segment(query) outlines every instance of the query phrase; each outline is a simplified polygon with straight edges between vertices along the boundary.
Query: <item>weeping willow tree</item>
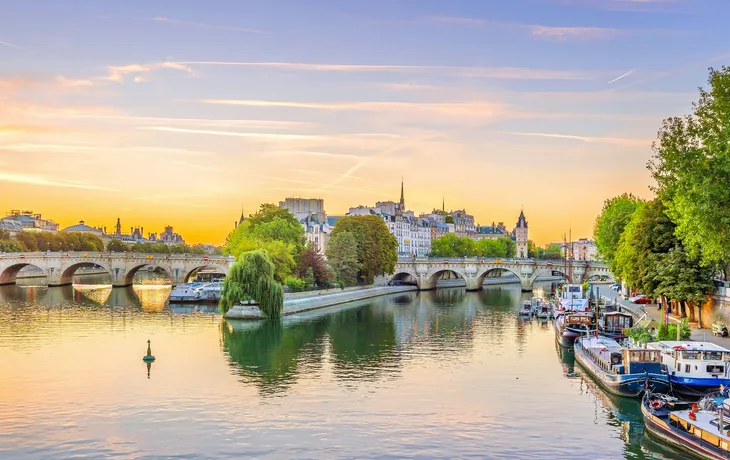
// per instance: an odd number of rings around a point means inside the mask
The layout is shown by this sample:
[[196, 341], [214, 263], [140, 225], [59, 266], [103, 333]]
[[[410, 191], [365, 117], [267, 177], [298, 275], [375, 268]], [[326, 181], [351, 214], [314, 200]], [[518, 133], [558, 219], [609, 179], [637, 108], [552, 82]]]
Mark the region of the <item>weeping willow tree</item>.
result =
[[269, 318], [279, 318], [283, 308], [284, 293], [280, 284], [274, 280], [274, 265], [264, 250], [255, 250], [242, 253], [231, 268], [222, 287], [219, 309], [224, 314], [233, 306], [243, 301], [257, 301], [261, 312]]

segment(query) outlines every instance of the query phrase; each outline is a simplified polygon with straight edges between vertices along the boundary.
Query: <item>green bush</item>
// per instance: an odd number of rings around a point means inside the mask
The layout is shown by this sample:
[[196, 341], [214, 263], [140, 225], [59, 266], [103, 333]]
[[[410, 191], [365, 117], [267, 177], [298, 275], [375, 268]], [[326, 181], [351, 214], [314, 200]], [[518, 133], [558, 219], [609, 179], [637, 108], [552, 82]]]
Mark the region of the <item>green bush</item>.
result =
[[[657, 340], [663, 341], [664, 340], [670, 341], [673, 340], [677, 340], [677, 324], [671, 324], [667, 325], [662, 325], [658, 331]], [[686, 340], [690, 338], [691, 334], [691, 328], [690, 330], [688, 319], [684, 318], [679, 325], [680, 329], [680, 340]]]
[[284, 285], [292, 292], [301, 292], [306, 290], [308, 284], [306, 280], [294, 277], [287, 277], [284, 282]]

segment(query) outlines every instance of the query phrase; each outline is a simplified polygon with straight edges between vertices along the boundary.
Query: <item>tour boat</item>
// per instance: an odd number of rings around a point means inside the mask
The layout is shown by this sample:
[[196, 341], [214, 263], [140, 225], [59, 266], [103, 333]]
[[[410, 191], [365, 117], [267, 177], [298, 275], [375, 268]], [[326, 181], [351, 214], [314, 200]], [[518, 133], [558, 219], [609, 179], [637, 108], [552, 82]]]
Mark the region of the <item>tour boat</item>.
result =
[[646, 391], [666, 393], [671, 390], [667, 374], [663, 371], [658, 350], [622, 348], [614, 339], [604, 337], [586, 336], [575, 340], [575, 359], [601, 386], [614, 395], [626, 397], [638, 397]]
[[572, 346], [577, 338], [584, 335], [591, 335], [596, 332], [595, 325], [595, 318], [591, 313], [581, 312], [567, 313], [559, 315], [554, 321], [556, 337], [560, 345], [567, 347]]
[[198, 300], [199, 293], [196, 289], [196, 287], [191, 284], [183, 284], [174, 287], [171, 292], [169, 297], [170, 302], [194, 302]]
[[199, 296], [198, 301], [203, 302], [211, 302], [220, 300], [221, 294], [222, 282], [213, 282], [204, 284], [198, 288]]
[[535, 296], [530, 300], [532, 312], [533, 315], [538, 315], [536, 314], [540, 311], [541, 307], [545, 302], [544, 298], [543, 298], [539, 296]]
[[692, 404], [690, 408], [684, 407], [673, 398], [662, 395], [646, 393], [642, 401], [641, 409], [646, 431], [651, 435], [669, 445], [700, 459], [716, 460], [721, 459], [730, 459], [730, 400], [726, 391], [706, 397], [698, 404]]
[[526, 299], [523, 303], [522, 307], [519, 312], [520, 316], [527, 317], [532, 316], [532, 306], [530, 301]]
[[546, 302], [543, 302], [539, 307], [539, 309], [536, 314], [536, 316], [540, 319], [550, 319], [551, 315], [551, 309], [554, 306]]
[[662, 341], [647, 344], [647, 348], [661, 351], [661, 362], [667, 367], [669, 378], [675, 392], [690, 395], [703, 395], [709, 392], [716, 391], [722, 385], [730, 388], [730, 350], [709, 342], [696, 342]]
[[617, 340], [626, 338], [623, 330], [633, 327], [633, 315], [624, 312], [614, 311], [604, 312], [599, 320], [599, 334]]

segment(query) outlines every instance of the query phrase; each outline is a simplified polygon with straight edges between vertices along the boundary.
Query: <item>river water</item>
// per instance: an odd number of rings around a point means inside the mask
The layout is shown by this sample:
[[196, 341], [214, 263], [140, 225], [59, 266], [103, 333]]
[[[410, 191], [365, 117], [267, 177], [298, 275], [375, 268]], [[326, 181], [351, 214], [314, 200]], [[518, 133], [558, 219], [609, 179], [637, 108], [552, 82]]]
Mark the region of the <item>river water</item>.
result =
[[[490, 287], [474, 293], [453, 289], [395, 295], [286, 318], [280, 323], [223, 321], [213, 307], [170, 306], [166, 300], [171, 287], [147, 285], [118, 290], [91, 284], [60, 288], [0, 286], [0, 458], [289, 458], [424, 458], [603, 459], [682, 458], [645, 437], [638, 402], [608, 397], [574, 365], [572, 353], [559, 350], [551, 324], [520, 320], [515, 313], [524, 297], [517, 285]], [[156, 360], [149, 368], [142, 360], [149, 338]]]

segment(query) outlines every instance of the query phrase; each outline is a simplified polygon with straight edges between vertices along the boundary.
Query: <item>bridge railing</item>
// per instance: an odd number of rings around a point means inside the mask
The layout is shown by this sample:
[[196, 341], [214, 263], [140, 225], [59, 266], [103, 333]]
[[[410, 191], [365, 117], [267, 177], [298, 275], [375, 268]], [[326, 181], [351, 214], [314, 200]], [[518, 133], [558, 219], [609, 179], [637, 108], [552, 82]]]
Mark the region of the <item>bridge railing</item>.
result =
[[69, 258], [110, 259], [108, 258], [135, 260], [143, 259], [152, 260], [180, 260], [191, 259], [211, 261], [229, 261], [233, 258], [229, 256], [213, 255], [206, 255], [182, 253], [145, 253], [123, 252], [103, 252], [71, 251], [57, 252], [45, 251], [39, 252], [0, 253], [0, 259], [32, 259], [55, 258]]

